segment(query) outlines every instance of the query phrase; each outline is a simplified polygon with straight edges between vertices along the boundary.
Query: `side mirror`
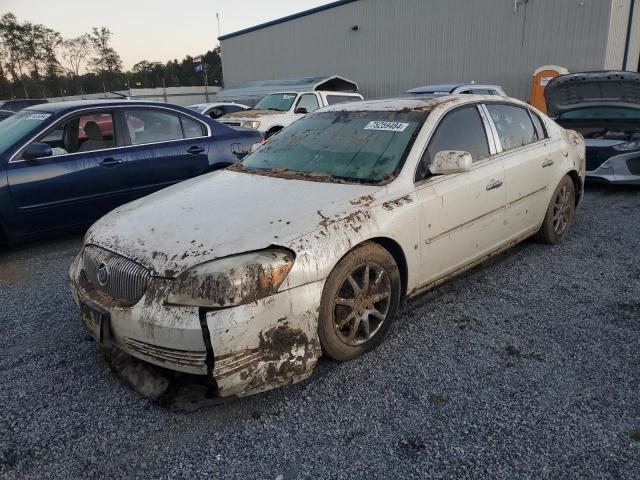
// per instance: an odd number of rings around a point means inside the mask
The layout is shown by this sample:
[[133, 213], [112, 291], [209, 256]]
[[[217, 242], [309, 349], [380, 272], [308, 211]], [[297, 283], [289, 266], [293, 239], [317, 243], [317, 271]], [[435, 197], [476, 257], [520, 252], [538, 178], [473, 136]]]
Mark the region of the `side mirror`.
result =
[[46, 143], [39, 142], [35, 142], [28, 146], [26, 150], [22, 154], [22, 159], [27, 160], [33, 160], [39, 158], [52, 156], [52, 150], [50, 146]]
[[436, 154], [429, 169], [432, 175], [442, 175], [462, 173], [470, 171], [472, 167], [473, 161], [471, 154], [466, 151], [439, 151]]
[[306, 108], [302, 107], [299, 107], [295, 109], [294, 113], [297, 114], [308, 114], [308, 110]]

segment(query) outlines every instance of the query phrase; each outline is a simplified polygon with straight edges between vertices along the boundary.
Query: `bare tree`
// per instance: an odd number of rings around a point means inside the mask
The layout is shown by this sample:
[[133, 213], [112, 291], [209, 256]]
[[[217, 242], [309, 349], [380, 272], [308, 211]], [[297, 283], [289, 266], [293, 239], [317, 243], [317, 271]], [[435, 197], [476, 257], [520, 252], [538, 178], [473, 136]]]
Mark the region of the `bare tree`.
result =
[[94, 27], [90, 36], [95, 55], [90, 62], [96, 72], [101, 74], [106, 73], [119, 73], [122, 69], [122, 62], [120, 56], [111, 46], [111, 39], [112, 33], [106, 26], [99, 29]]
[[84, 34], [77, 37], [62, 40], [60, 55], [64, 62], [64, 67], [74, 78], [78, 78], [83, 64], [92, 53], [92, 44], [89, 34]]

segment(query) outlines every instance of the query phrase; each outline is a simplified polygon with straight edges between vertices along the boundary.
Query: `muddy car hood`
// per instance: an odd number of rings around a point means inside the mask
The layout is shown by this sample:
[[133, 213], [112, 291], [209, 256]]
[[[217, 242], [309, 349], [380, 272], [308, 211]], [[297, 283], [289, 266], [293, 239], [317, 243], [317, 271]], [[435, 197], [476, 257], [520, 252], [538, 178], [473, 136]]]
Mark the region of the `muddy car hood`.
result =
[[84, 243], [98, 245], [135, 260], [152, 269], [157, 276], [172, 277], [197, 264], [231, 255], [263, 249], [273, 245], [287, 246], [296, 238], [320, 228], [322, 221], [329, 217], [344, 215], [363, 208], [361, 199], [375, 194], [381, 187], [287, 179], [223, 170], [184, 182], [118, 208], [94, 224], [87, 233]]
[[640, 74], [633, 72], [611, 71], [602, 71], [598, 72], [586, 72], [563, 75], [551, 80], [545, 89], [544, 94], [549, 116], [556, 117], [562, 113], [579, 108], [599, 106], [611, 106], [640, 108]]

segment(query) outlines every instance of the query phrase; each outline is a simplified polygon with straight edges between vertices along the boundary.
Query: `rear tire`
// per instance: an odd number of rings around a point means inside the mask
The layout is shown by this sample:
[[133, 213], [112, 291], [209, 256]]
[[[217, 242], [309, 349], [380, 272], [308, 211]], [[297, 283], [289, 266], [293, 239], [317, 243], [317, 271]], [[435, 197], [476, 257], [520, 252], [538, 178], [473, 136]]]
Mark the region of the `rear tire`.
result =
[[345, 361], [355, 358], [374, 348], [382, 341], [396, 314], [399, 306], [401, 293], [401, 279], [398, 267], [392, 255], [384, 248], [374, 242], [367, 242], [351, 251], [341, 259], [329, 276], [325, 284], [321, 301], [318, 330], [320, 342], [325, 355], [336, 360]]
[[549, 244], [556, 244], [562, 242], [566, 236], [572, 224], [575, 212], [576, 200], [575, 186], [572, 179], [566, 175], [561, 181], [554, 192], [549, 205], [542, 225], [535, 238], [538, 242]]

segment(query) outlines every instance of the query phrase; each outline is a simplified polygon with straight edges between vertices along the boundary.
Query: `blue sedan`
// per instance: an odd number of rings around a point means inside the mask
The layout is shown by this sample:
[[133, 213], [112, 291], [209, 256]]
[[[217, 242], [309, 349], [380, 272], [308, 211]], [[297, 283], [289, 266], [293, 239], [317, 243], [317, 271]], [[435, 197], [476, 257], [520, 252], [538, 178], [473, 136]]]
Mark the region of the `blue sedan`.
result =
[[261, 138], [257, 131], [231, 128], [183, 107], [154, 102], [98, 100], [94, 101], [51, 103], [29, 107], [0, 123], [0, 242], [13, 243], [63, 232], [89, 224], [115, 207], [170, 185], [232, 164], [244, 157]]

